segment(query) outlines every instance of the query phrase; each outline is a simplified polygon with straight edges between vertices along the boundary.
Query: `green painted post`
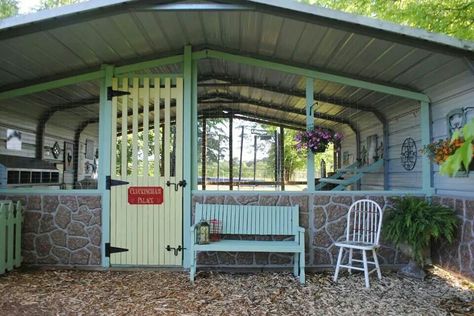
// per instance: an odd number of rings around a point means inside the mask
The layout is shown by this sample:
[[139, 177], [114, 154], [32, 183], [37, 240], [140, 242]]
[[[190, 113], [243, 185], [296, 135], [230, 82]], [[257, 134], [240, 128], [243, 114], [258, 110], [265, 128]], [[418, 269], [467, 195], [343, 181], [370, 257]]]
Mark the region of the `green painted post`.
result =
[[197, 155], [198, 151], [198, 91], [197, 87], [198, 81], [198, 61], [193, 61], [192, 68], [192, 115], [191, 119], [192, 121], [191, 125], [193, 130], [192, 131], [192, 150], [191, 154], [192, 160], [192, 185], [191, 190], [197, 190], [198, 180], [198, 159]]
[[[314, 103], [314, 78], [306, 78], [306, 130], [312, 130], [314, 126], [314, 122], [313, 113], [314, 109], [312, 108]], [[315, 180], [314, 159], [314, 155], [311, 150], [308, 150], [307, 159], [307, 189], [309, 193], [315, 191]]]
[[6, 257], [5, 257], [7, 242], [5, 237], [6, 235], [6, 218], [8, 210], [8, 203], [5, 202], [7, 201], [3, 201], [1, 202], [0, 203], [0, 237], [1, 235], [0, 242], [0, 275], [4, 273], [5, 273], [6, 267]]
[[98, 184], [98, 189], [101, 194], [102, 212], [102, 232], [101, 257], [102, 267], [109, 267], [110, 263], [109, 258], [105, 256], [105, 244], [110, 241], [110, 191], [106, 189], [106, 176], [110, 175], [111, 161], [111, 146], [112, 114], [112, 102], [107, 99], [107, 88], [111, 86], [114, 73], [114, 67], [109, 65], [103, 65], [102, 68], [104, 72], [104, 78], [101, 83], [100, 88], [99, 121], [99, 161]]
[[[421, 143], [422, 147], [429, 144], [431, 141], [431, 123], [430, 110], [429, 103], [422, 101], [420, 104], [420, 113], [421, 139]], [[432, 167], [430, 159], [426, 155], [422, 155], [422, 189], [427, 195], [431, 195], [433, 193], [432, 176]]]
[[184, 82], [184, 92], [183, 99], [184, 103], [183, 116], [183, 178], [191, 184], [186, 186], [183, 189], [183, 247], [186, 249], [183, 254], [183, 264], [184, 268], [189, 268], [191, 264], [190, 261], [191, 256], [189, 251], [190, 245], [190, 236], [189, 227], [191, 227], [191, 213], [192, 207], [191, 203], [192, 187], [193, 183], [192, 174], [197, 171], [192, 170], [194, 156], [196, 155], [197, 151], [193, 154], [195, 145], [192, 145], [193, 131], [192, 121], [193, 113], [193, 90], [198, 88], [192, 84], [197, 84], [197, 80], [193, 80], [192, 47], [188, 45], [184, 48], [183, 70]]

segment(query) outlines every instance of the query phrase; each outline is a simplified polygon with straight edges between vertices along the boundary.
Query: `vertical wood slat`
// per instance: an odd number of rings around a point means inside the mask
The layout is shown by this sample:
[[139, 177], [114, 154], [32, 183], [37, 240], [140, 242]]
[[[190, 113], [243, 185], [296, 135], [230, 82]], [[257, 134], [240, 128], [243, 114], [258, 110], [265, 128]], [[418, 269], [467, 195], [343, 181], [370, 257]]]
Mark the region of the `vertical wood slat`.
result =
[[[112, 98], [112, 121], [111, 128], [112, 126], [111, 135], [111, 147], [113, 152], [116, 147], [114, 146], [117, 142], [117, 121], [118, 103], [117, 98]], [[118, 209], [116, 195], [112, 195], [110, 201], [110, 206], [111, 210], [114, 214], [111, 217], [111, 240], [112, 244], [116, 244], [117, 236], [117, 229], [115, 229], [116, 225], [115, 220], [118, 218], [116, 213]], [[112, 155], [110, 165], [110, 174], [112, 178], [117, 177], [117, 168], [116, 155]], [[118, 79], [113, 77], [112, 82], [112, 89], [117, 90], [118, 88]]]
[[[121, 202], [117, 206], [118, 208], [115, 213], [117, 218], [118, 226], [114, 229], [123, 231], [117, 231], [117, 245], [128, 245], [130, 241], [128, 223], [129, 217], [128, 213], [126, 196], [124, 193], [125, 188], [120, 186], [111, 191], [117, 193], [116, 198]], [[121, 97], [122, 101], [121, 133], [121, 180], [128, 181], [128, 168], [129, 170], [128, 161], [128, 123], [129, 115], [128, 117], [129, 97], [126, 95]], [[123, 263], [127, 262], [132, 257], [128, 251], [123, 253], [119, 253], [116, 257], [118, 262]], [[128, 78], [122, 78], [122, 86], [121, 90], [126, 91], [130, 91]]]
[[7, 226], [7, 240], [6, 238], [7, 244], [7, 252], [6, 269], [8, 270], [12, 270], [13, 268], [13, 263], [14, 257], [13, 259], [14, 239], [14, 222], [15, 224], [14, 217], [14, 207], [12, 202], [8, 204], [8, 209], [6, 219], [7, 223], [6, 228]]
[[23, 219], [23, 215], [21, 202], [14, 203], [9, 200], [0, 201], [0, 275], [16, 267], [20, 267], [22, 259], [21, 254], [21, 228]]
[[150, 93], [150, 89], [149, 78], [144, 78], [143, 83], [143, 141], [143, 176], [148, 177], [149, 175], [148, 157], [149, 155], [149, 141], [148, 137], [149, 133], [149, 113]]
[[6, 236], [7, 230], [6, 220], [8, 209], [9, 201], [1, 201], [0, 204], [0, 275], [3, 274], [6, 270], [6, 256], [7, 238], [7, 234]]
[[16, 267], [20, 267], [21, 265], [22, 260], [21, 251], [22, 230], [23, 216], [23, 210], [22, 205], [20, 201], [18, 201], [15, 208], [16, 209], [15, 216], [15, 255], [14, 266]]

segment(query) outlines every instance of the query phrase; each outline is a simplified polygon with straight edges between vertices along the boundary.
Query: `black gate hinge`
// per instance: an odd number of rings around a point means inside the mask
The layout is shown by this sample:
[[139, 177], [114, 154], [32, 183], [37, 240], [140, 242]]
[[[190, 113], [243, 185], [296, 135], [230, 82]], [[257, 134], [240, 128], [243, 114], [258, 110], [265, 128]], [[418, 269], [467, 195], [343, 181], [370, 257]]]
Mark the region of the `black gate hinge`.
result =
[[130, 183], [126, 181], [112, 179], [111, 176], [106, 176], [106, 189], [109, 190], [110, 190], [112, 186], [115, 186], [126, 185]]
[[110, 254], [115, 253], [126, 252], [130, 250], [125, 248], [115, 247], [111, 246], [110, 243], [106, 243], [105, 246], [105, 255], [106, 257], [110, 257]]
[[107, 100], [110, 101], [111, 101], [113, 97], [117, 97], [126, 95], [130, 95], [131, 93], [128, 91], [113, 90], [112, 87], [108, 87], [107, 90]]

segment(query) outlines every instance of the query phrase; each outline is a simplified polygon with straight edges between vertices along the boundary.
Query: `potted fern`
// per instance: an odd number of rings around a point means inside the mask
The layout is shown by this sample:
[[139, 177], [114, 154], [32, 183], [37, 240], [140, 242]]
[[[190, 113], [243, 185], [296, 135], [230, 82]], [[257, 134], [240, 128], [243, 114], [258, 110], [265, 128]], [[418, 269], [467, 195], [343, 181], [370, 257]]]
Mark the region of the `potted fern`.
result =
[[429, 259], [429, 251], [432, 241], [443, 239], [450, 243], [453, 241], [458, 224], [458, 220], [453, 210], [447, 207], [441, 205], [428, 203], [426, 200], [415, 197], [405, 197], [395, 199], [394, 205], [388, 213], [385, 219], [382, 233], [386, 240], [390, 241], [410, 258], [410, 263], [401, 269], [400, 274], [408, 276], [423, 279], [426, 275], [423, 268]]

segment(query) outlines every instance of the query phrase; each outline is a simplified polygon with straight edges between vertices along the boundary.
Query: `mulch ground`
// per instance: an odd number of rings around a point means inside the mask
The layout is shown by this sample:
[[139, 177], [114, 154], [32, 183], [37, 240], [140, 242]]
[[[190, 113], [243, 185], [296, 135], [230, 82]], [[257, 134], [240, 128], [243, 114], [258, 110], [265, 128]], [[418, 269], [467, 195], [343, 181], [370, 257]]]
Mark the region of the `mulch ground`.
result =
[[287, 272], [240, 274], [199, 272], [194, 286], [188, 281], [188, 274], [181, 272], [157, 271], [118, 271], [96, 272], [63, 270], [49, 271], [15, 271], [0, 277], [0, 315], [206, 315], [474, 315], [474, 284], [449, 275], [440, 269], [433, 269], [425, 281], [402, 278], [393, 273], [385, 272], [381, 282], [372, 276], [370, 289], [365, 289], [362, 274], [342, 274], [337, 284], [332, 282], [332, 273], [308, 273], [306, 286], [300, 286], [294, 277]]

